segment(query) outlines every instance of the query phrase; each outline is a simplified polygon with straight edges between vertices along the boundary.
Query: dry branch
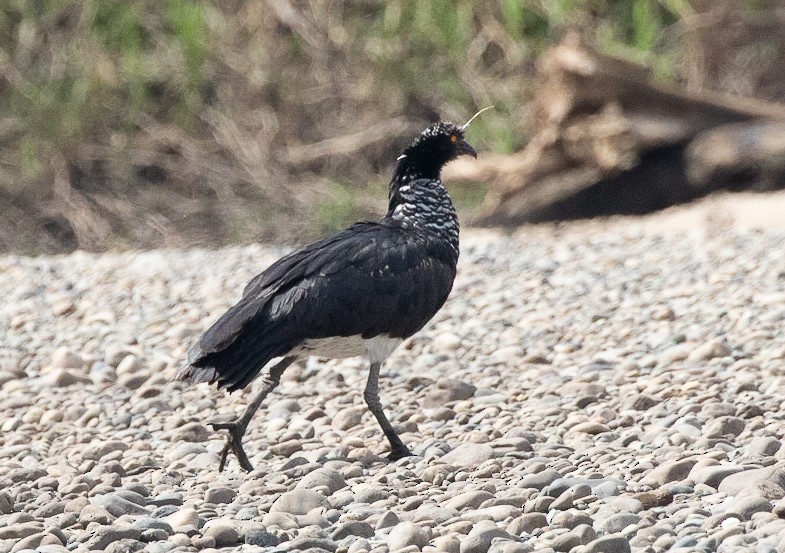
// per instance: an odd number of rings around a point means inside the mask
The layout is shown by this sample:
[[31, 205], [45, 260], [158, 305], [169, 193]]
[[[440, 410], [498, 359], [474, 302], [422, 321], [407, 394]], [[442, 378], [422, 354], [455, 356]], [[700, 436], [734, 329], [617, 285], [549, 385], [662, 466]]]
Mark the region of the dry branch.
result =
[[[485, 176], [489, 185], [481, 225], [511, 225], [532, 221], [589, 216], [607, 213], [648, 211], [697, 197], [709, 187], [690, 185], [686, 162], [711, 164], [695, 147], [685, 158], [685, 150], [695, 138], [724, 125], [746, 122], [785, 121], [785, 106], [764, 101], [710, 93], [686, 93], [656, 84], [645, 68], [626, 61], [599, 54], [582, 45], [573, 37], [568, 37], [564, 42], [547, 52], [539, 62], [540, 82], [533, 118], [534, 136], [527, 146], [493, 171], [477, 169], [474, 176]], [[780, 152], [770, 137], [766, 144], [774, 144], [772, 152]]]

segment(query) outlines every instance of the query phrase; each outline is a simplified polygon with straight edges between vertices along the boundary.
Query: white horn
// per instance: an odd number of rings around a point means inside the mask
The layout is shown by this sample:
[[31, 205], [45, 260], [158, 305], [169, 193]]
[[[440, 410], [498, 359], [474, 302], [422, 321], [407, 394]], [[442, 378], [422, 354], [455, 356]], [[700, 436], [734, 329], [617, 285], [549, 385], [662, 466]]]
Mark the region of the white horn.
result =
[[476, 113], [463, 125], [460, 128], [461, 131], [465, 131], [471, 122], [481, 114], [486, 111], [490, 109], [492, 109], [496, 106], [491, 105], [480, 110]]

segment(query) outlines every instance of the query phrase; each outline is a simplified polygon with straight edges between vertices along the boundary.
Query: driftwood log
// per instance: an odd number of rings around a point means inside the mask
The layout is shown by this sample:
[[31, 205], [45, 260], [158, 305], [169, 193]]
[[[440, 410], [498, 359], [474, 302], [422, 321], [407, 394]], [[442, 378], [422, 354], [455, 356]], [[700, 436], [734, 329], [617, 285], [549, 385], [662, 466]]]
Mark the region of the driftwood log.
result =
[[696, 94], [677, 91], [655, 83], [646, 69], [630, 62], [598, 54], [571, 37], [549, 51], [539, 60], [540, 82], [533, 115], [534, 136], [523, 150], [513, 155], [486, 157], [473, 165], [454, 165], [447, 176], [487, 182], [488, 190], [479, 225], [508, 226], [522, 223], [587, 217], [617, 213], [645, 213], [694, 199], [717, 189], [768, 189], [785, 187], [785, 106], [764, 101], [706, 93]]

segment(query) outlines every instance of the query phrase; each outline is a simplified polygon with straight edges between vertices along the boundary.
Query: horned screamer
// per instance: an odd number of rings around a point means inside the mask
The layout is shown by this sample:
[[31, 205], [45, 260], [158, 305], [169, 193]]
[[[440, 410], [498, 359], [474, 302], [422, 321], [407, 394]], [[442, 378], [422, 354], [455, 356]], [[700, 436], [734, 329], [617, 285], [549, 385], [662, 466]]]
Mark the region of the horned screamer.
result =
[[335, 358], [366, 356], [370, 361], [370, 372], [364, 392], [365, 401], [391, 445], [389, 459], [395, 460], [411, 454], [386, 417], [379, 398], [378, 384], [381, 365], [400, 343], [420, 330], [441, 308], [452, 289], [459, 253], [459, 225], [456, 211], [439, 175], [445, 164], [461, 155], [478, 155], [464, 139], [464, 131], [475, 116], [462, 126], [440, 121], [423, 130], [398, 158], [389, 187], [389, 210], [379, 222], [359, 222], [333, 236], [313, 243], [284, 257], [247, 283], [241, 299], [215, 322], [189, 351], [188, 364], [179, 370], [175, 378], [195, 382], [210, 382], [232, 391], [246, 387], [263, 372], [259, 390], [242, 415], [232, 421], [210, 423], [214, 429], [228, 430], [228, 439], [221, 456], [219, 470], [224, 470], [229, 452], [234, 452], [243, 470], [253, 470], [241, 441], [251, 420], [267, 395], [277, 386], [284, 370], [296, 360], [312, 356]]

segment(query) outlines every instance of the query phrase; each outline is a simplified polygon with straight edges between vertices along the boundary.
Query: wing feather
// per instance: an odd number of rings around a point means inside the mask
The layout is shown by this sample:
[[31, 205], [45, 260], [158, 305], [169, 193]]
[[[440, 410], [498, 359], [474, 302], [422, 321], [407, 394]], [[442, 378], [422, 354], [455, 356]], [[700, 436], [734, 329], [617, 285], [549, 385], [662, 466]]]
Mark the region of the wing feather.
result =
[[[304, 339], [359, 335], [369, 338], [382, 334], [405, 338], [415, 333], [438, 311], [450, 292], [455, 274], [455, 256], [444, 243], [427, 234], [385, 223], [359, 223], [330, 238], [318, 242], [282, 258], [249, 282], [240, 301], [226, 312], [200, 339], [188, 355], [192, 370], [178, 373], [179, 379], [208, 378], [232, 389], [248, 383], [271, 358], [286, 354]], [[203, 367], [212, 367], [214, 372], [204, 371]]]

